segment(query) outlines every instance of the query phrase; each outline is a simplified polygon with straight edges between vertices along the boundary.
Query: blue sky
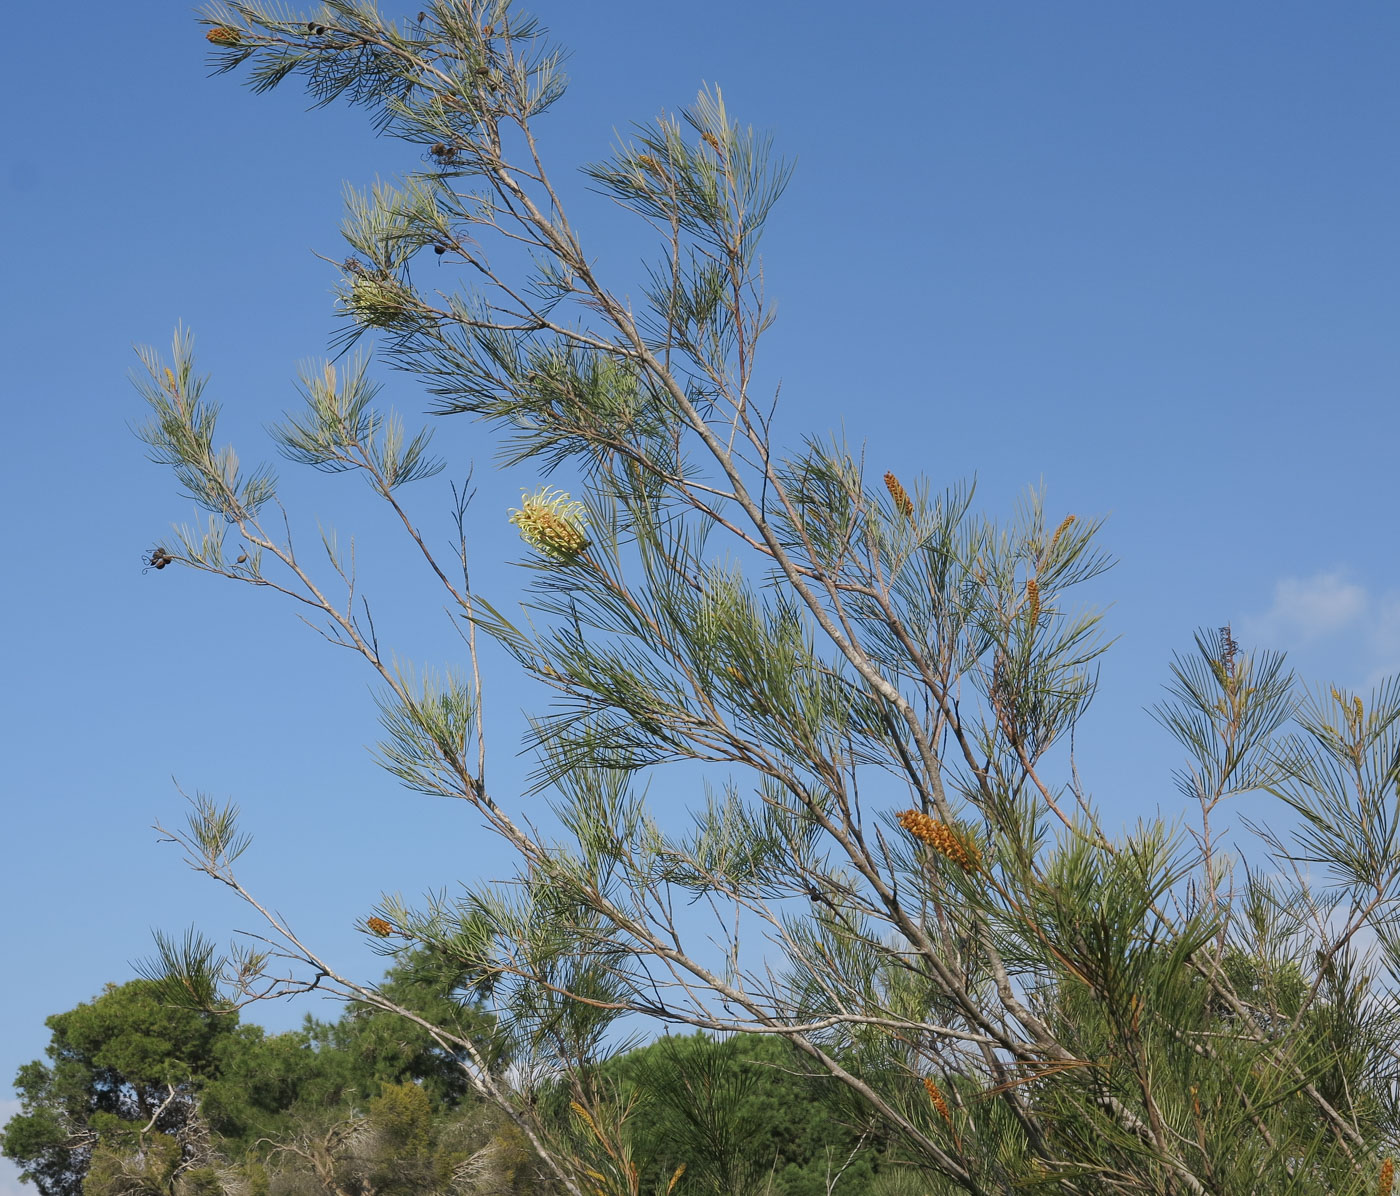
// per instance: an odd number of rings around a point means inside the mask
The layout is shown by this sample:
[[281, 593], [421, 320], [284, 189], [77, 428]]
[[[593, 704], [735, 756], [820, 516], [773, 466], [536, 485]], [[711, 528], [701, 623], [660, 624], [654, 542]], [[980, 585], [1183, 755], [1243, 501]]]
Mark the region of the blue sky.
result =
[[[1305, 675], [1359, 687], [1400, 666], [1400, 572], [1393, 501], [1400, 387], [1400, 8], [1388, 3], [1104, 4], [760, 3], [564, 5], [544, 0], [537, 9], [571, 54], [572, 91], [543, 127], [558, 172], [606, 154], [615, 130], [689, 102], [703, 82], [719, 82], [736, 117], [771, 130], [798, 168], [766, 239], [766, 278], [780, 315], [767, 349], [766, 378], [782, 382], [782, 436], [844, 429], [875, 469], [945, 482], [976, 475], [983, 509], [1008, 515], [1024, 487], [1044, 480], [1050, 511], [1108, 515], [1103, 541], [1122, 563], [1095, 587], [1119, 642], [1104, 665], [1101, 698], [1078, 739], [1084, 780], [1115, 822], [1175, 807], [1172, 746], [1143, 712], [1195, 627], [1232, 621], [1245, 645], [1286, 648]], [[371, 974], [377, 965], [351, 928], [382, 890], [420, 893], [499, 866], [469, 814], [401, 791], [367, 759], [376, 730], [366, 678], [270, 601], [176, 571], [142, 576], [139, 555], [189, 509], [127, 430], [141, 412], [126, 379], [134, 342], [166, 346], [177, 320], [194, 329], [231, 437], [249, 458], [265, 451], [260, 429], [291, 403], [296, 363], [326, 350], [337, 257], [342, 179], [362, 185], [417, 164], [411, 149], [375, 138], [355, 112], [311, 112], [294, 88], [257, 98], [229, 78], [207, 79], [203, 35], [183, 6], [139, 0], [64, 11], [29, 4], [13, 14], [0, 77], [12, 123], [0, 176], [7, 226], [3, 335], [6, 355], [9, 683], [4, 689], [6, 833], [0, 845], [6, 1016], [0, 1020], [0, 1084], [48, 1041], [42, 1019], [129, 975], [156, 927], [249, 925], [148, 829], [181, 813], [174, 782], [239, 801], [257, 837], [247, 878], [336, 960]], [[357, 532], [391, 637], [421, 658], [450, 651], [445, 621], [346, 479], [303, 478], [285, 466], [284, 491], [292, 507]], [[478, 460], [478, 578], [506, 594], [519, 582], [505, 511], [534, 476], [495, 472], [479, 431], [446, 420], [438, 441], [457, 467]], [[575, 219], [619, 289], [636, 289], [636, 245], [613, 214], [582, 194]], [[408, 415], [425, 407], [406, 378], [385, 374], [385, 397]], [[413, 496], [447, 536], [438, 482]], [[532, 700], [503, 676], [491, 692], [502, 709]], [[292, 1025], [310, 1005], [264, 1010], [268, 1025]], [[496, 757], [498, 786], [521, 771], [508, 746]]]

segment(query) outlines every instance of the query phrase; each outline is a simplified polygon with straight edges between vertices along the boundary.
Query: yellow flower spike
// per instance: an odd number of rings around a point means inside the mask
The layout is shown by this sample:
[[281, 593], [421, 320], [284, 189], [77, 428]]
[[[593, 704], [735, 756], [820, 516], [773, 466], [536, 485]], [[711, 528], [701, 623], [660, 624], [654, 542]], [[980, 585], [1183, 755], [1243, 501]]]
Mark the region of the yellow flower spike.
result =
[[615, 1158], [616, 1154], [607, 1142], [602, 1132], [591, 1114], [582, 1104], [575, 1100], [570, 1102], [570, 1106], [574, 1113], [586, 1124], [596, 1140], [604, 1149], [610, 1158]]
[[912, 519], [914, 512], [914, 505], [909, 495], [893, 472], [886, 472], [884, 476], [885, 485], [890, 494], [895, 507], [906, 519]]
[[531, 495], [523, 495], [521, 507], [511, 511], [510, 521], [518, 526], [523, 539], [542, 554], [563, 562], [574, 561], [590, 544], [585, 532], [586, 518], [584, 504], [570, 500], [567, 493], [544, 488]]
[[239, 30], [226, 26], [215, 26], [206, 33], [206, 40], [216, 45], [223, 46], [237, 46], [241, 44]]
[[1391, 1196], [1394, 1173], [1394, 1159], [1388, 1156], [1383, 1162], [1380, 1169], [1377, 1191], [1379, 1196]]
[[384, 919], [374, 916], [367, 919], [365, 926], [373, 934], [381, 938], [388, 937], [395, 932], [392, 924]]
[[666, 1196], [670, 1196], [670, 1194], [686, 1171], [687, 1164], [681, 1163], [676, 1169], [671, 1178], [666, 1191]]
[[1040, 601], [1038, 581], [1036, 578], [1029, 578], [1026, 583], [1026, 595], [1029, 611], [1029, 622], [1033, 628], [1038, 622], [1040, 611]]
[[919, 811], [911, 809], [899, 813], [896, 819], [900, 826], [913, 837], [926, 844], [969, 873], [980, 869], [982, 863], [980, 853], [974, 844], [967, 842], [946, 823], [934, 819]]

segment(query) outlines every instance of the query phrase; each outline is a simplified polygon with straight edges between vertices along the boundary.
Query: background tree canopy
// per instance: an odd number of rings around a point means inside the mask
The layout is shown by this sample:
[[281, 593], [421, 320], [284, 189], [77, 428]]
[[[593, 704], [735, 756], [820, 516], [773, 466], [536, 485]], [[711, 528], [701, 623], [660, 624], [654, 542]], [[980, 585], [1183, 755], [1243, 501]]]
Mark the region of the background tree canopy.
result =
[[187, 1162], [201, 1158], [202, 1136], [197, 1126], [199, 1096], [207, 1080], [217, 1072], [224, 1048], [240, 1034], [234, 1018], [162, 1005], [150, 981], [135, 981], [122, 986], [109, 985], [97, 999], [47, 1019], [52, 1032], [47, 1062], [36, 1061], [21, 1068], [15, 1083], [23, 1108], [5, 1127], [4, 1153], [25, 1164], [26, 1174], [46, 1196], [71, 1196], [81, 1190], [85, 1175], [94, 1162], [148, 1141], [165, 1143], [173, 1160]]
[[[426, 1196], [556, 1192], [526, 1141], [493, 1109], [468, 1093], [457, 1061], [443, 1055], [425, 1034], [396, 1015], [353, 1005], [334, 1023], [308, 1019], [303, 1030], [274, 1035], [238, 1021], [238, 1013], [204, 1014], [158, 1004], [148, 980], [108, 986], [96, 1000], [51, 1018], [50, 1063], [29, 1063], [18, 1076], [24, 1108], [3, 1127], [3, 1152], [23, 1165], [44, 1196], [220, 1196]], [[886, 1157], [867, 1127], [846, 1124], [829, 1082], [814, 1079], [788, 1045], [771, 1039], [742, 1038], [720, 1043], [701, 1035], [666, 1040], [616, 1056], [599, 1066], [586, 1082], [630, 1110], [627, 1133], [641, 1174], [672, 1176], [684, 1163], [688, 1191], [723, 1193], [822, 1194], [838, 1172], [847, 1191], [868, 1191]], [[486, 1016], [452, 997], [450, 975], [418, 952], [391, 970], [380, 987], [441, 1020], [487, 1034]], [[538, 1095], [562, 1135], [577, 1129], [568, 1086], [555, 1084]]]

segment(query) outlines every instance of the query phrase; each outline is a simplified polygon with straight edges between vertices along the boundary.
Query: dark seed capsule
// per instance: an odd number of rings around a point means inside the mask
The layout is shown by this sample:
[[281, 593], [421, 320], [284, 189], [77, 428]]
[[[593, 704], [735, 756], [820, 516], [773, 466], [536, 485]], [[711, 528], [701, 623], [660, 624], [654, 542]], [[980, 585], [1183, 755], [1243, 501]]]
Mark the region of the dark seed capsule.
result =
[[441, 256], [445, 254], [448, 250], [447, 246], [439, 243], [434, 245], [434, 251], [436, 255]]

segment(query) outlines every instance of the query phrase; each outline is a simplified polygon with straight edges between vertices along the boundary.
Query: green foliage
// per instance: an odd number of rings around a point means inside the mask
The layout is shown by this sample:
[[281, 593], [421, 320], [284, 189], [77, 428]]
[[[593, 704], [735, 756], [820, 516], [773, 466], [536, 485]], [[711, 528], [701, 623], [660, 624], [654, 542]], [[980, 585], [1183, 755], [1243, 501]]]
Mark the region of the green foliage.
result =
[[[94, 1148], [82, 1189], [84, 1196], [123, 1196], [127, 1193], [138, 1193], [142, 1196], [170, 1196], [175, 1190], [175, 1181], [182, 1153], [179, 1143], [167, 1134], [145, 1136], [134, 1150], [131, 1144], [104, 1144]], [[198, 1174], [209, 1174], [209, 1169], [200, 1167]]]
[[636, 1103], [629, 1121], [631, 1142], [644, 1171], [667, 1178], [684, 1164], [682, 1192], [720, 1196], [771, 1193], [775, 1196], [826, 1196], [828, 1181], [839, 1175], [832, 1192], [864, 1193], [879, 1169], [885, 1145], [870, 1126], [847, 1122], [828, 1076], [817, 1076], [788, 1043], [771, 1037], [743, 1036], [718, 1042], [704, 1035], [665, 1038], [611, 1060], [598, 1069], [596, 1083], [612, 1086]]

